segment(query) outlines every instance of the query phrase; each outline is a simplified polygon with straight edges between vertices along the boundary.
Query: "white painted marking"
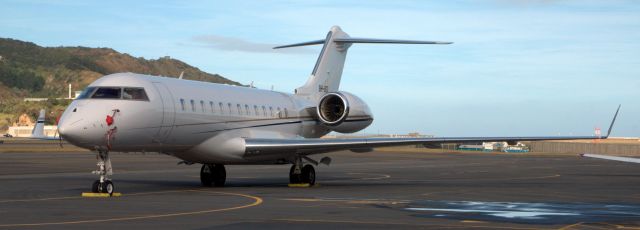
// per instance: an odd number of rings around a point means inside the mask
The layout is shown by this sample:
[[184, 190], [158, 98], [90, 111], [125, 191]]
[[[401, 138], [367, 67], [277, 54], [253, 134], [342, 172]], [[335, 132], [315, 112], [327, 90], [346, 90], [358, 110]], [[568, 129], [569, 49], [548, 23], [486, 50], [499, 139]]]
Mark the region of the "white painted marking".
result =
[[407, 210], [416, 211], [441, 211], [452, 212], [475, 213], [489, 213], [489, 215], [500, 217], [509, 218], [537, 218], [541, 216], [570, 216], [581, 215], [576, 213], [556, 212], [532, 211], [501, 211], [487, 210], [465, 209], [449, 209], [427, 208], [407, 208]]

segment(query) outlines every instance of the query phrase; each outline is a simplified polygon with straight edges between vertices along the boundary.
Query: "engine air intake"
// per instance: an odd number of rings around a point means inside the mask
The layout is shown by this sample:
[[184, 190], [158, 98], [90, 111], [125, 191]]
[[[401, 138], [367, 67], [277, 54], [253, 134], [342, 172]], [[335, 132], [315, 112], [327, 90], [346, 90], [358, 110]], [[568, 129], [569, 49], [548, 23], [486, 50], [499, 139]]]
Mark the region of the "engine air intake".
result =
[[344, 121], [347, 116], [349, 112], [348, 102], [341, 94], [337, 93], [328, 93], [322, 97], [318, 106], [318, 115], [322, 122], [328, 125], [337, 125]]

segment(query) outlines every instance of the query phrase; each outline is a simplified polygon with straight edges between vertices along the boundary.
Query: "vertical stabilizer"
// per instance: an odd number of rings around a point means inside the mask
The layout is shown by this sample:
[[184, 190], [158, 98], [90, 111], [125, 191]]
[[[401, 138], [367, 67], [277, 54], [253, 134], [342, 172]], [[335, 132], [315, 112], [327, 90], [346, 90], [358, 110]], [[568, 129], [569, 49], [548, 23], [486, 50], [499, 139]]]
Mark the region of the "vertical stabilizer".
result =
[[333, 26], [327, 35], [321, 52], [317, 60], [313, 70], [305, 85], [302, 86], [296, 89], [296, 94], [309, 97], [310, 98], [318, 98], [328, 92], [334, 92], [338, 91], [348, 48], [352, 44], [348, 43], [337, 43], [333, 41], [338, 38], [349, 38], [349, 35], [342, 31], [340, 27], [336, 26]]
[[451, 42], [428, 41], [408, 40], [381, 39], [369, 38], [351, 38], [348, 34], [344, 32], [337, 26], [333, 26], [324, 40], [317, 40], [275, 47], [274, 49], [286, 48], [313, 45], [323, 44], [323, 47], [317, 60], [311, 75], [305, 84], [295, 90], [296, 95], [304, 96], [309, 99], [318, 99], [327, 93], [338, 91], [348, 48], [355, 43], [384, 44], [451, 44]]
[[43, 109], [41, 109], [39, 115], [39, 116], [33, 129], [31, 137], [35, 137], [39, 138], [41, 137], [45, 137], [44, 130], [45, 114], [45, 110]]

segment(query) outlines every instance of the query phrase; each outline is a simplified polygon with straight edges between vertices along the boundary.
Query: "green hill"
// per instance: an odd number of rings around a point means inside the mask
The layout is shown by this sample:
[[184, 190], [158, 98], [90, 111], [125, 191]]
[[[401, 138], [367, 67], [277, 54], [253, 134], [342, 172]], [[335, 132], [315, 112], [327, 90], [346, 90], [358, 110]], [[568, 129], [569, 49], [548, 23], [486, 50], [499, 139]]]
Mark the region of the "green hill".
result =
[[[64, 108], [70, 102], [66, 100], [51, 100], [47, 102], [22, 102], [23, 97], [38, 97], [55, 98], [66, 97], [68, 90], [68, 85], [71, 84], [74, 90], [81, 90], [95, 80], [104, 75], [121, 72], [128, 72], [175, 77], [184, 71], [184, 78], [194, 80], [235, 85], [240, 85], [239, 83], [225, 78], [217, 74], [212, 74], [204, 72], [179, 60], [166, 57], [150, 60], [121, 53], [109, 48], [67, 47], [42, 47], [30, 42], [26, 42], [12, 39], [0, 38], [0, 130], [6, 129], [20, 114], [26, 113], [35, 118], [40, 108], [45, 108], [49, 111], [56, 111]], [[52, 123], [53, 119], [50, 115], [47, 123]]]

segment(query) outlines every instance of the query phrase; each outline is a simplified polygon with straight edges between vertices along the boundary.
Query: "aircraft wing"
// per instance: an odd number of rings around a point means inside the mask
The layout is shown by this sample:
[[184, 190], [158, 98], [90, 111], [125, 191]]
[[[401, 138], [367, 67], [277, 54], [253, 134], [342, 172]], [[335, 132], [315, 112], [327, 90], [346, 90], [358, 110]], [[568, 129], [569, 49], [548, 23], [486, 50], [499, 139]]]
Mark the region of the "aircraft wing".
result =
[[247, 156], [256, 155], [263, 155], [289, 153], [301, 154], [305, 155], [337, 151], [342, 150], [350, 150], [357, 151], [370, 149], [376, 147], [382, 147], [424, 144], [422, 145], [449, 143], [497, 142], [504, 142], [533, 141], [556, 140], [602, 139], [606, 139], [608, 137], [584, 136], [550, 136], [548, 137], [445, 137], [423, 138], [359, 138], [337, 139], [281, 139], [245, 138], [245, 152]]
[[633, 163], [640, 163], [640, 158], [622, 157], [617, 156], [613, 156], [594, 154], [588, 154], [584, 153], [586, 154], [579, 154], [579, 156], [584, 157], [596, 158], [601, 159], [609, 160], [626, 162]]
[[514, 143], [520, 141], [533, 141], [566, 140], [607, 139], [610, 134], [618, 114], [620, 107], [619, 106], [613, 118], [606, 136], [549, 136], [527, 137], [444, 137], [422, 138], [359, 138], [337, 139], [313, 139], [309, 138], [289, 139], [248, 138], [244, 138], [245, 144], [245, 153], [247, 157], [282, 154], [298, 154], [305, 155], [330, 152], [342, 150], [363, 151], [369, 150], [375, 147], [382, 147], [424, 144], [422, 145], [449, 143], [497, 142], [505, 142]]

